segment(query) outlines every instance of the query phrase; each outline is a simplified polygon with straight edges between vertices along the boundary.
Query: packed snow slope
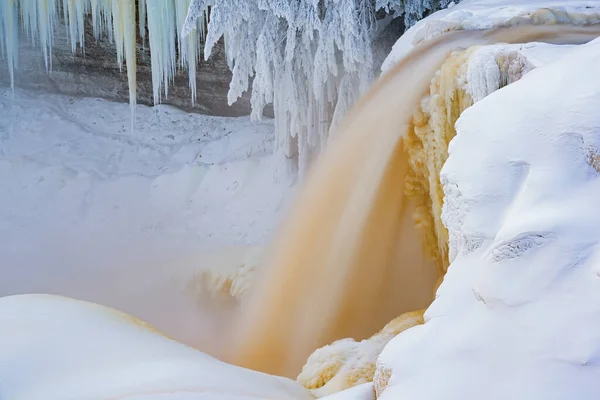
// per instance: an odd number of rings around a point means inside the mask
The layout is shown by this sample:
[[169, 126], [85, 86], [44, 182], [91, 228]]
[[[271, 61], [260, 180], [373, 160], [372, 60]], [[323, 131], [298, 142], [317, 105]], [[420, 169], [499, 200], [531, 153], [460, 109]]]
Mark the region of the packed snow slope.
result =
[[0, 298], [0, 397], [13, 400], [102, 400], [106, 399], [165, 400], [243, 400], [275, 398], [285, 400], [308, 400], [313, 398], [307, 390], [290, 380], [228, 365], [166, 337], [142, 322], [120, 312], [94, 304], [57, 296], [41, 295], [22, 295]]
[[599, 282], [600, 251], [598, 199], [600, 192], [600, 122], [597, 111], [600, 106], [600, 85], [596, 67], [600, 62], [600, 39], [572, 50], [558, 61], [534, 70], [519, 81], [492, 94], [465, 111], [457, 123], [457, 136], [450, 144], [450, 155], [441, 175], [445, 193], [443, 219], [449, 230], [462, 239], [454, 243], [456, 256], [433, 303], [425, 314], [425, 324], [405, 331], [387, 345], [378, 362], [378, 370], [388, 384], [380, 399], [417, 398], [425, 400], [450, 399], [596, 399], [600, 390], [598, 362], [600, 330], [595, 322], [600, 311]]
[[418, 22], [403, 34], [394, 46], [392, 51], [382, 65], [382, 71], [387, 71], [409, 53], [411, 49], [420, 43], [424, 43], [449, 31], [462, 30], [480, 30], [498, 27], [526, 24], [550, 24], [565, 23], [577, 25], [595, 24], [600, 22], [600, 2], [596, 0], [521, 0], [517, 2], [513, 0], [463, 0], [457, 4], [436, 12]]
[[285, 206], [292, 183], [285, 164], [272, 154], [274, 137], [272, 122], [251, 123], [249, 118], [218, 118], [186, 113], [168, 106], [149, 107], [139, 106], [136, 111], [136, 133], [129, 131], [129, 111], [123, 105], [96, 99], [76, 99], [54, 95], [0, 89], [0, 296], [35, 292], [61, 294], [114, 307], [146, 320], [180, 340], [202, 347], [206, 329], [219, 332], [218, 325], [206, 324], [208, 301], [200, 301], [202, 293], [217, 292], [225, 302], [230, 294], [238, 295], [246, 289], [248, 273], [259, 262], [262, 249]]

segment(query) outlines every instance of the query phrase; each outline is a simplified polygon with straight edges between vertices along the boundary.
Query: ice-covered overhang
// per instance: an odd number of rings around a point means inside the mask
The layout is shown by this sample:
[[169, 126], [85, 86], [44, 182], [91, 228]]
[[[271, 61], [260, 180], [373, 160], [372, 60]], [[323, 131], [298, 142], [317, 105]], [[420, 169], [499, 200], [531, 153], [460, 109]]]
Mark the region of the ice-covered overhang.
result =
[[571, 0], [567, 1], [553, 0], [533, 0], [516, 2], [512, 0], [464, 0], [458, 4], [439, 11], [420, 21], [408, 30], [396, 43], [392, 51], [382, 65], [382, 72], [387, 71], [410, 52], [412, 48], [420, 43], [428, 41], [446, 32], [460, 30], [482, 30], [497, 27], [525, 24], [560, 24], [587, 25], [600, 23], [600, 1], [595, 0]]

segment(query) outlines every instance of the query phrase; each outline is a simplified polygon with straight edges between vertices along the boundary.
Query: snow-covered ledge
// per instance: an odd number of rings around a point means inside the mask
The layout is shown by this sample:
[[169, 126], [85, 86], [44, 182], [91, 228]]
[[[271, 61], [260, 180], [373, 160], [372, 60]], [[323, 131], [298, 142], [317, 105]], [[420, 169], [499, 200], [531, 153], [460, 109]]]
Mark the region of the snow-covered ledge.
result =
[[502, 26], [529, 23], [539, 24], [568, 23], [579, 25], [591, 24], [600, 22], [600, 2], [592, 0], [523, 0], [516, 2], [512, 0], [462, 0], [458, 5], [451, 4], [448, 8], [439, 11], [421, 20], [409, 29], [396, 43], [380, 69], [384, 72], [388, 70], [405, 56], [414, 46], [432, 39], [448, 31], [463, 30], [479, 30]]
[[598, 206], [600, 195], [599, 155], [600, 147], [600, 82], [597, 78], [597, 67], [600, 63], [600, 40], [580, 46], [558, 61], [536, 69], [517, 82], [490, 95], [467, 110], [457, 122], [457, 136], [450, 144], [450, 156], [441, 173], [446, 195], [443, 218], [450, 231], [464, 239], [455, 244], [456, 256], [432, 305], [425, 314], [426, 324], [405, 331], [388, 344], [379, 359], [375, 385], [382, 383], [381, 399], [417, 398], [421, 400], [454, 399], [597, 399], [600, 388], [600, 326], [596, 323], [600, 310], [600, 212]]

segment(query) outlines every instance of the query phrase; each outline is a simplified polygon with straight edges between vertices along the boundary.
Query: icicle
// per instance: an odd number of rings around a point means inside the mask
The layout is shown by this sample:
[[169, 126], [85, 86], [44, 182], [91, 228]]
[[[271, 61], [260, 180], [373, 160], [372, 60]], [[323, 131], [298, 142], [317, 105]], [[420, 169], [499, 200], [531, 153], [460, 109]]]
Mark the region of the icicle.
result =
[[122, 72], [123, 61], [124, 57], [124, 30], [123, 21], [121, 15], [120, 4], [121, 0], [111, 0], [111, 8], [113, 23], [113, 34], [115, 42], [116, 47], [117, 59], [117, 63], [121, 72]]
[[127, 69], [129, 91], [129, 99], [131, 110], [131, 128], [133, 133], [135, 119], [136, 97], [136, 89], [137, 85], [136, 80], [137, 59], [136, 54], [136, 22], [135, 4], [134, 0], [112, 0], [113, 31], [115, 40], [119, 68], [122, 69], [123, 58], [125, 61]]
[[200, 26], [203, 36], [204, 30], [204, 18], [210, 1], [204, 0], [191, 0], [190, 5], [189, 3], [186, 19], [182, 28], [178, 33], [183, 37], [187, 37], [190, 33], [198, 28], [198, 21], [201, 21]]
[[197, 92], [196, 71], [200, 55], [200, 38], [204, 39], [204, 58], [208, 58], [214, 46], [224, 37], [226, 60], [233, 74], [227, 100], [232, 105], [249, 87], [250, 77], [255, 77], [252, 89], [252, 118], [259, 120], [266, 105], [272, 102], [275, 111], [277, 146], [287, 157], [295, 157], [304, 167], [323, 146], [329, 136], [329, 130], [371, 82], [373, 74], [372, 51], [374, 12], [380, 8], [403, 16], [411, 23], [429, 9], [447, 5], [448, 0], [140, 0], [136, 14], [136, 0], [0, 0], [0, 50], [7, 59], [12, 87], [17, 63], [19, 21], [30, 40], [40, 43], [47, 71], [51, 71], [53, 35], [58, 14], [62, 8], [68, 40], [74, 54], [78, 45], [85, 50], [85, 20], [90, 13], [94, 38], [98, 41], [105, 33], [111, 42], [115, 42], [119, 69], [126, 65], [130, 89], [129, 98], [132, 109], [132, 123], [136, 100], [136, 36], [138, 31], [145, 45], [147, 35], [151, 51], [153, 96], [155, 104], [160, 103], [162, 92], [166, 96], [178, 68], [188, 69], [191, 100], [195, 102]]
[[30, 41], [35, 44], [36, 39], [38, 34], [37, 30], [38, 30], [37, 12], [38, 10], [37, 5], [37, 1], [20, 1], [21, 22], [23, 26], [23, 29], [26, 33]]
[[4, 38], [4, 33], [3, 12], [3, 8], [4, 7], [0, 6], [0, 59], [2, 59], [6, 58], [6, 56], [5, 51], [6, 53]]
[[69, 38], [69, 22], [68, 24], [69, 18], [68, 7], [67, 0], [63, 0], [62, 3], [63, 18], [65, 29], [65, 31], [67, 39]]
[[18, 14], [16, 0], [2, 0], [0, 7], [0, 17], [4, 38], [5, 54], [7, 59], [11, 85], [12, 90], [14, 91], [14, 73], [18, 66]]
[[96, 41], [100, 40], [100, 34], [102, 27], [101, 11], [100, 8], [99, 0], [90, 0], [90, 5], [92, 16], [92, 24], [93, 34]]
[[164, 86], [165, 97], [168, 97], [168, 86], [170, 81], [174, 78], [176, 62], [176, 47], [175, 38], [176, 32], [175, 9], [174, 0], [146, 0], [147, 4], [148, 25], [149, 33], [149, 41], [151, 52], [151, 60], [153, 91], [154, 103], [159, 105], [161, 98], [161, 90]]
[[24, 28], [29, 30], [29, 34], [32, 40], [39, 39], [39, 44], [41, 48], [44, 60], [46, 70], [50, 72], [52, 65], [52, 53], [54, 26], [57, 15], [57, 5], [56, 0], [21, 0], [21, 9], [22, 19], [30, 22]]
[[178, 41], [179, 55], [179, 63], [181, 67], [188, 67], [189, 85], [191, 93], [191, 100], [194, 105], [196, 98], [197, 87], [196, 74], [196, 68], [198, 61], [198, 34], [197, 29], [192, 31], [186, 36], [180, 35], [179, 32], [183, 32], [184, 27], [187, 17], [188, 11], [190, 4], [190, 0], [175, 0], [177, 28], [176, 29]]
[[69, 39], [70, 39], [71, 47], [73, 54], [76, 54], [77, 43], [79, 43], [82, 49], [84, 46], [84, 25], [85, 11], [84, 0], [63, 0], [63, 11]]
[[147, 18], [146, 5], [146, 1], [144, 0], [139, 0], [138, 5], [139, 32], [142, 39], [143, 44], [144, 48], [146, 44], [146, 24]]
[[131, 112], [131, 128], [133, 133], [135, 123], [136, 96], [137, 88], [136, 73], [137, 69], [136, 40], [136, 24], [135, 5], [134, 0], [120, 0], [120, 13], [124, 30], [124, 45], [128, 79], [129, 93], [129, 97]]
[[112, 0], [102, 0], [102, 9], [101, 7], [104, 23], [104, 29], [107, 33], [109, 42], [112, 43], [114, 42], [114, 25], [112, 19]]

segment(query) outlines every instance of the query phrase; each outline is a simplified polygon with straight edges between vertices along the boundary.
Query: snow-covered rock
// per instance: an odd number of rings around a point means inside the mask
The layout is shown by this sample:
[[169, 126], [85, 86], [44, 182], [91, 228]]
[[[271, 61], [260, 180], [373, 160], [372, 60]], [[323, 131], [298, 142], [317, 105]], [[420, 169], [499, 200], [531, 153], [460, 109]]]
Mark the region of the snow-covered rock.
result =
[[382, 65], [383, 73], [388, 70], [405, 56], [415, 46], [422, 42], [427, 41], [449, 31], [460, 30], [477, 30], [528, 23], [538, 24], [551, 23], [567, 23], [581, 25], [596, 23], [600, 23], [600, 2], [596, 0], [527, 0], [516, 2], [512, 0], [464, 0], [456, 5], [439, 11], [418, 22], [403, 34], [394, 46], [392, 51]]
[[213, 358], [164, 336], [146, 324], [120, 312], [98, 305], [59, 296], [41, 295], [19, 295], [0, 298], [0, 398], [15, 400], [93, 400], [115, 399], [192, 400], [215, 399], [232, 400], [277, 398], [278, 399], [309, 400], [314, 397], [297, 382], [225, 364]]
[[446, 195], [443, 218], [450, 231], [463, 238], [454, 244], [457, 255], [425, 316], [426, 323], [403, 332], [386, 346], [378, 362], [378, 368], [386, 371], [387, 385], [380, 399], [416, 398], [423, 400], [454, 399], [596, 399], [600, 390], [599, 372], [600, 330], [595, 321], [600, 313], [599, 271], [600, 265], [600, 215], [598, 204], [600, 193], [600, 121], [597, 110], [600, 106], [600, 82], [597, 78], [597, 67], [600, 63], [600, 39], [572, 50], [568, 56], [536, 69], [517, 82], [493, 93], [464, 112], [457, 124], [457, 135], [450, 145], [450, 156], [441, 174]]

